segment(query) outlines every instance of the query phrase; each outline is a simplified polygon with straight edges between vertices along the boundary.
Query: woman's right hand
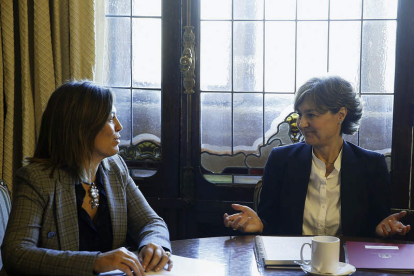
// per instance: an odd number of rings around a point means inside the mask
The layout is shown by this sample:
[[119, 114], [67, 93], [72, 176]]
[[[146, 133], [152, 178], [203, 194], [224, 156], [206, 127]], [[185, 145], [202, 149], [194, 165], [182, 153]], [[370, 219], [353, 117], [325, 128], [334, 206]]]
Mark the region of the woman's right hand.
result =
[[133, 271], [136, 276], [145, 276], [144, 270], [141, 264], [138, 259], [138, 256], [132, 252], [131, 252], [124, 247], [122, 247], [105, 253], [101, 253], [97, 255], [93, 268], [94, 272], [99, 273], [106, 272], [118, 269], [124, 272], [128, 276], [133, 276]]
[[232, 204], [232, 208], [238, 211], [242, 211], [240, 213], [229, 215], [226, 212], [223, 217], [224, 219], [224, 225], [227, 227], [231, 227], [235, 230], [238, 230], [242, 232], [255, 233], [263, 233], [263, 224], [261, 220], [258, 216], [257, 213], [247, 206], [236, 204]]

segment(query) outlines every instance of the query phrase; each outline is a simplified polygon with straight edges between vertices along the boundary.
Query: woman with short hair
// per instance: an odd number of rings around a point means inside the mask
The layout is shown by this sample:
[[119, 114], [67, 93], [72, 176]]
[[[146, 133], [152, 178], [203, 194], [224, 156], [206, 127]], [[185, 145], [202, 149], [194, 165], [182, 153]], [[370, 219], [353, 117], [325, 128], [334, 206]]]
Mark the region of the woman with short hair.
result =
[[410, 225], [404, 226], [399, 220], [406, 215], [406, 211], [390, 215], [389, 200], [389, 175], [384, 155], [366, 150], [345, 141], [342, 134], [354, 134], [357, 130], [362, 114], [362, 106], [351, 84], [340, 77], [333, 76], [322, 78], [312, 78], [300, 87], [295, 97], [294, 107], [298, 115], [297, 125], [304, 137], [304, 142], [272, 149], [264, 169], [261, 196], [257, 214], [247, 206], [233, 204], [233, 208], [242, 212], [230, 216], [224, 214], [224, 225], [243, 232], [255, 232], [272, 235], [339, 235], [363, 237], [372, 237], [376, 236], [387, 237], [398, 233], [404, 236], [410, 229]]

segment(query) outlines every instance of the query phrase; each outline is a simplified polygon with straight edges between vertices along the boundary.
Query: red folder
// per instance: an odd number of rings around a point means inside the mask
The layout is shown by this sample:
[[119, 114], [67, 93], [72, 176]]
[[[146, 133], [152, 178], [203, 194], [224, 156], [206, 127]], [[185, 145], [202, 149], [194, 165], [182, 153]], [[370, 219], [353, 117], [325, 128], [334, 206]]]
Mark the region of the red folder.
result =
[[349, 263], [357, 268], [373, 269], [396, 270], [403, 270], [414, 271], [414, 244], [379, 243], [359, 242], [354, 242], [348, 241], [346, 244], [346, 252]]

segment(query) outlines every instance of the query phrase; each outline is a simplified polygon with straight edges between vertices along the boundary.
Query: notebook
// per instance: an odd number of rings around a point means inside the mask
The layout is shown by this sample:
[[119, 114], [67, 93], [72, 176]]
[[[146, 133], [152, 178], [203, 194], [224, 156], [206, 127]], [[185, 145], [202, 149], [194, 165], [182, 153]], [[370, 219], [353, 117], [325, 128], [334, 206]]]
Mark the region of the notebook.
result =
[[370, 269], [392, 270], [405, 271], [414, 271], [414, 244], [381, 243], [359, 242], [348, 241], [346, 244], [346, 257], [350, 263], [357, 268]]
[[[301, 258], [300, 253], [301, 248], [304, 243], [311, 243], [312, 236], [300, 237], [292, 237], [270, 236], [256, 236], [255, 239], [254, 248], [256, 260], [259, 264], [268, 268], [299, 268], [299, 265], [294, 261], [301, 262]], [[305, 260], [311, 260], [311, 252], [308, 245], [303, 251]]]

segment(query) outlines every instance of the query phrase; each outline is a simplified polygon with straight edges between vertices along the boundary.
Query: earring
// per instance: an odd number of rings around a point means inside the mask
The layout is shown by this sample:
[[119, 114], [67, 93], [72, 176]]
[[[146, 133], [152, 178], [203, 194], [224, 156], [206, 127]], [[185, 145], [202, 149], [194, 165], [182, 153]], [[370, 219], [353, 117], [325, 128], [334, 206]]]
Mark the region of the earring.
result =
[[342, 121], [339, 121], [338, 124], [342, 124]]

